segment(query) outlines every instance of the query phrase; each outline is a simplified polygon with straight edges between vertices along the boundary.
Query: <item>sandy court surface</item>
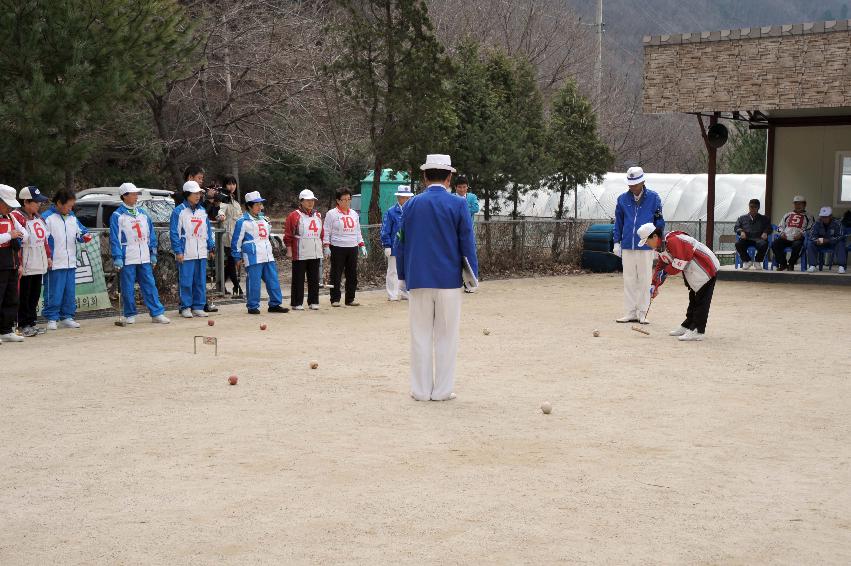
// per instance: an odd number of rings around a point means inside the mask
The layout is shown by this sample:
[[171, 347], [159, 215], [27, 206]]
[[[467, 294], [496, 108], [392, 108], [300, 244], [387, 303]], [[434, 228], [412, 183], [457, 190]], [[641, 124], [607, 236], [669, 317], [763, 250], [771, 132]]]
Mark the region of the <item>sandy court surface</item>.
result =
[[[621, 278], [599, 275], [486, 282], [480, 295], [465, 297], [456, 401], [416, 403], [407, 396], [407, 306], [387, 302], [381, 292], [361, 293], [362, 308], [331, 309], [323, 296], [322, 311], [249, 317], [239, 305], [223, 307], [212, 328], [199, 319], [159, 327], [144, 320], [124, 330], [105, 320], [84, 321], [80, 331], [63, 330], [0, 349], [3, 362], [0, 403], [0, 564], [525, 564], [552, 562], [608, 564], [850, 564], [851, 558], [851, 296], [845, 288], [718, 283], [710, 317], [708, 341], [681, 344], [665, 334], [680, 323], [688, 297], [679, 277], [666, 283], [650, 314], [652, 336], [642, 336], [612, 321], [622, 310]], [[219, 337], [219, 356], [192, 354], [192, 337], [203, 333]], [[538, 411], [544, 399], [554, 404], [551, 416]], [[232, 371], [241, 378], [234, 388], [225, 382]]]

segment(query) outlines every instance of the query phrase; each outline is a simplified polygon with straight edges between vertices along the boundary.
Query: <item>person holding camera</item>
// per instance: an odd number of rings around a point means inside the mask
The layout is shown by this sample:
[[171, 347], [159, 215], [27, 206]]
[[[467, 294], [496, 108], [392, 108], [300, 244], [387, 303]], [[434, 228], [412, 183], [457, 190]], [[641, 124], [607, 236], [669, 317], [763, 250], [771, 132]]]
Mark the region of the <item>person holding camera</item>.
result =
[[240, 285], [240, 279], [235, 260], [231, 253], [231, 244], [236, 223], [243, 215], [243, 211], [238, 199], [238, 181], [233, 175], [223, 177], [222, 185], [224, 189], [218, 197], [221, 203], [218, 212], [218, 217], [225, 231], [223, 241], [225, 248], [225, 279], [232, 282], [232, 296], [237, 297], [243, 297], [244, 293]]

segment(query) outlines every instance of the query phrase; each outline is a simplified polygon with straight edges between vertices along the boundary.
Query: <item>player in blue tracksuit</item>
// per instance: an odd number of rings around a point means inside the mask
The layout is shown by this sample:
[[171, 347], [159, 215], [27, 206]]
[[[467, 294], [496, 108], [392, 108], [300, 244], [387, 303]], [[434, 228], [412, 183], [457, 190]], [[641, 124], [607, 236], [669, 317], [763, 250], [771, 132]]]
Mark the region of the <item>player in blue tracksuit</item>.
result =
[[188, 180], [183, 186], [184, 202], [177, 206], [172, 213], [170, 223], [170, 240], [178, 266], [180, 305], [180, 313], [183, 318], [207, 317], [204, 307], [206, 302], [206, 274], [208, 257], [212, 259], [215, 249], [212, 228], [206, 210], [200, 204], [203, 193], [197, 182]]
[[404, 185], [399, 187], [395, 195], [397, 199], [397, 204], [389, 208], [385, 213], [382, 221], [380, 237], [382, 245], [388, 263], [386, 277], [386, 287], [389, 301], [408, 300], [407, 290], [400, 286], [397, 274], [396, 256], [397, 242], [397, 235], [400, 228], [404, 205], [413, 195], [410, 186]]
[[140, 190], [132, 183], [123, 183], [119, 188], [120, 197], [123, 203], [110, 217], [110, 248], [114, 265], [120, 274], [120, 289], [122, 300], [123, 316], [128, 324], [135, 323], [137, 311], [135, 300], [135, 285], [138, 281], [143, 300], [154, 323], [167, 324], [171, 321], [164, 315], [164, 308], [160, 301], [153, 273], [153, 267], [157, 261], [157, 238], [152, 221], [144, 210], [136, 207]]
[[654, 252], [648, 246], [639, 244], [641, 239], [637, 234], [638, 228], [645, 224], [653, 224], [660, 230], [664, 229], [665, 224], [662, 212], [662, 201], [657, 193], [645, 187], [645, 174], [641, 167], [628, 168], [626, 181], [629, 189], [617, 198], [613, 238], [614, 242], [614, 253], [622, 258], [624, 285], [624, 316], [616, 320], [621, 323], [634, 322], [647, 323], [646, 316], [650, 303], [649, 289], [653, 271]]
[[237, 262], [237, 271], [243, 262], [246, 266], [247, 280], [247, 308], [249, 314], [259, 314], [261, 283], [265, 283], [269, 298], [268, 313], [287, 313], [289, 309], [281, 306], [283, 301], [273, 250], [270, 239], [271, 233], [271, 224], [262, 213], [264, 200], [258, 191], [248, 193], [245, 197], [247, 212], [236, 222], [230, 248], [232, 256]]
[[73, 318], [76, 311], [76, 261], [77, 243], [89, 243], [92, 238], [87, 229], [81, 224], [72, 211], [76, 198], [75, 194], [65, 189], [61, 189], [53, 197], [54, 205], [42, 215], [48, 231], [48, 247], [52, 264], [45, 277], [44, 305], [42, 314], [48, 322], [48, 330], [56, 330], [58, 325], [69, 329], [81, 327]]
[[409, 310], [411, 334], [411, 394], [414, 399], [442, 401], [454, 399], [454, 376], [459, 338], [463, 280], [462, 269], [466, 258], [474, 275], [478, 278], [478, 267], [472, 223], [466, 201], [448, 192], [453, 171], [450, 155], [429, 155], [422, 168], [427, 189], [406, 203], [403, 211], [396, 253], [398, 276], [409, 291]]

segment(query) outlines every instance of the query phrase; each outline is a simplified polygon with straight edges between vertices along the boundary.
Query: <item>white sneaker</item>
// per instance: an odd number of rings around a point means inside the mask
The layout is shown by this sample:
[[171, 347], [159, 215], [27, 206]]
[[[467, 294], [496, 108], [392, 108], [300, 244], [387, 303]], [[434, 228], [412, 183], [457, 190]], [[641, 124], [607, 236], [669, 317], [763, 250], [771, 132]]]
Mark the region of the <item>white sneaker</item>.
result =
[[19, 335], [12, 331], [11, 333], [0, 335], [0, 339], [3, 342], [22, 342], [25, 340], [24, 337]]
[[302, 305], [298, 305], [296, 306], [292, 306], [292, 310], [295, 311], [304, 311], [304, 306]]
[[310, 304], [309, 307], [310, 310], [319, 310], [319, 305], [317, 304]]
[[845, 274], [846, 272], [846, 268], [842, 266], [839, 266], [838, 269], [838, 273], [841, 274]]
[[638, 319], [632, 316], [627, 315], [617, 319], [616, 318], [616, 322], [621, 323], [639, 322], [638, 321]]
[[758, 271], [764, 270], [763, 269], [763, 264], [761, 263], [755, 263], [754, 265], [754, 269]]
[[678, 337], [678, 341], [703, 341], [704, 334], [700, 333], [695, 330], [690, 330]]
[[155, 317], [152, 317], [152, 323], [164, 324], [168, 324], [171, 322], [170, 319], [165, 316], [161, 314]]
[[752, 262], [748, 261], [749, 262], [744, 262], [742, 266], [742, 269], [746, 270], [750, 270], [752, 268], [753, 264]]
[[47, 322], [47, 329], [50, 330], [57, 330], [57, 321], [52, 320]]
[[193, 315], [191, 309], [187, 308], [180, 311], [180, 313], [181, 317], [186, 318], [193, 318]]
[[135, 324], [136, 320], [136, 317], [134, 316], [128, 316], [130, 317], [125, 317], [125, 322], [128, 324]]
[[75, 321], [75, 320], [71, 318], [72, 319], [66, 319], [59, 322], [59, 325], [65, 328], [80, 328], [80, 324]]
[[807, 268], [807, 272], [809, 273], [813, 273], [816, 271], [816, 267], [814, 266], [810, 266]]
[[193, 310], [195, 309], [191, 310], [191, 313], [193, 317], [198, 317], [203, 318], [208, 317], [208, 314], [203, 310]]
[[674, 336], [678, 337], [684, 335], [691, 330], [685, 327], [681, 326], [669, 332], [669, 336]]

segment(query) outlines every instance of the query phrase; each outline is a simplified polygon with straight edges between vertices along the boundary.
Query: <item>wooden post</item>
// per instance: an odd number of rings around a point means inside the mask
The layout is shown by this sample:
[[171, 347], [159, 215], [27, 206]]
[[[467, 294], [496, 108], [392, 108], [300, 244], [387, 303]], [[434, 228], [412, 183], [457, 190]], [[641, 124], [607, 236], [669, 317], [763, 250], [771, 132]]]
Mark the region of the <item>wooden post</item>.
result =
[[772, 216], [774, 177], [775, 138], [775, 126], [770, 124], [767, 133], [766, 156], [766, 167], [765, 174], [766, 178], [765, 197], [765, 215], [771, 220]]
[[[704, 125], [701, 114], [696, 114], [697, 116], [702, 135], [708, 155], [708, 177], [707, 210], [706, 242], [706, 246], [713, 250], [714, 234], [715, 187], [717, 164], [717, 149], [711, 146], [708, 139], [707, 130]], [[710, 128], [717, 123], [720, 116], [720, 112], [714, 112], [710, 118]]]
[[[715, 217], [714, 213], [715, 205], [716, 174], [717, 166], [717, 149], [707, 144], [708, 154], [708, 181], [707, 204], [707, 214], [706, 245], [712, 251], [714, 240], [714, 227]], [[710, 119], [710, 128], [718, 123], [719, 113], [715, 112]]]

